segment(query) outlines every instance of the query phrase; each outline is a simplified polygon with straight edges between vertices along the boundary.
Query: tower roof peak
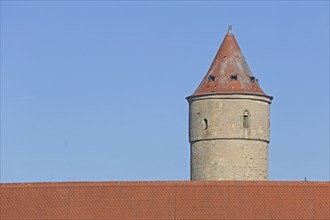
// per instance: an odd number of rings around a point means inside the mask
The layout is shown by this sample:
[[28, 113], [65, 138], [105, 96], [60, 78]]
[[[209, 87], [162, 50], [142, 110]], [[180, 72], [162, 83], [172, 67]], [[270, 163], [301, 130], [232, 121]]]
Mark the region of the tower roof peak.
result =
[[232, 34], [232, 25], [229, 25], [227, 34]]
[[194, 92], [192, 96], [206, 95], [213, 94], [245, 94], [266, 96], [270, 97], [264, 93], [260, 87], [257, 79], [253, 75], [232, 32], [232, 27], [233, 26], [229, 25], [228, 31], [212, 63], [206, 75], [195, 92]]

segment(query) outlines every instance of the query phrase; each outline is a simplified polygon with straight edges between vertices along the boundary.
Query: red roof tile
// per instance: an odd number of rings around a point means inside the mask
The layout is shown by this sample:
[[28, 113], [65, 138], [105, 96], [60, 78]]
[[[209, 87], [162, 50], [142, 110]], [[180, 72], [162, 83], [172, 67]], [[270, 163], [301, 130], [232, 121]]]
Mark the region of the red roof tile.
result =
[[11, 219], [144, 219], [330, 219], [330, 182], [271, 182], [265, 181], [261, 182], [229, 181], [181, 181], [177, 182], [79, 182], [57, 183], [33, 183], [1, 184], [0, 199], [0, 220]]
[[194, 92], [192, 96], [206, 95], [209, 94], [248, 94], [265, 96], [270, 97], [264, 93], [258, 84], [258, 80], [254, 78], [254, 77], [244, 57], [234, 36], [231, 31], [231, 26], [221, 45], [206, 75], [195, 92]]

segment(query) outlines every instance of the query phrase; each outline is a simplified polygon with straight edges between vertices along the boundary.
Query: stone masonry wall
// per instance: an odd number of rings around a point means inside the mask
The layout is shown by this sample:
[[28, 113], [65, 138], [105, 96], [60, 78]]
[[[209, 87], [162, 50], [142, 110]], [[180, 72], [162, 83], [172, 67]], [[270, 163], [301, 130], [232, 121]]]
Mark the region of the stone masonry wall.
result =
[[213, 95], [211, 96], [189, 97], [189, 138], [191, 145], [191, 180], [268, 180], [268, 154], [269, 132], [269, 113], [270, 99], [266, 97], [250, 95]]
[[201, 141], [194, 143], [191, 147], [191, 179], [194, 180], [268, 180], [268, 145], [266, 142], [245, 140], [213, 140], [209, 141]]

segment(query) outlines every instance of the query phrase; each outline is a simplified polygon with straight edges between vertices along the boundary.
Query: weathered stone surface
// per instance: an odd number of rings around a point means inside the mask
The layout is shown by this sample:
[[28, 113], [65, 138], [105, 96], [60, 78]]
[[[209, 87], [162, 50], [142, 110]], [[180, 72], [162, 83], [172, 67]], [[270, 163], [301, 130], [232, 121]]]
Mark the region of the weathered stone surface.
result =
[[268, 147], [266, 142], [259, 141], [239, 140], [212, 140], [210, 141], [200, 141], [191, 145], [191, 157], [192, 161], [191, 166], [191, 179], [194, 180], [268, 180]]
[[268, 180], [268, 154], [269, 132], [270, 123], [269, 116], [270, 98], [264, 96], [244, 95], [222, 95], [218, 94], [214, 95], [195, 97], [192, 96], [188, 98], [189, 104], [189, 140], [191, 144], [191, 180]]

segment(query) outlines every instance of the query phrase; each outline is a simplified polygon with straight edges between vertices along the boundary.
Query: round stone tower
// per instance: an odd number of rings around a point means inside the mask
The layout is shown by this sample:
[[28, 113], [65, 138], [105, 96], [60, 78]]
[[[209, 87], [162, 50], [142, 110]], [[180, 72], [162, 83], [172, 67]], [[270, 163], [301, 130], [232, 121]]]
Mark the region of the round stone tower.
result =
[[231, 30], [231, 26], [229, 29], [214, 59], [208, 72], [197, 89], [191, 96], [187, 97], [189, 104], [189, 139], [191, 146], [191, 180], [268, 180], [268, 145], [270, 138], [270, 105], [272, 97], [265, 94], [259, 86], [258, 81], [252, 74]]

